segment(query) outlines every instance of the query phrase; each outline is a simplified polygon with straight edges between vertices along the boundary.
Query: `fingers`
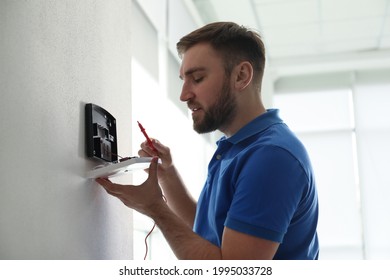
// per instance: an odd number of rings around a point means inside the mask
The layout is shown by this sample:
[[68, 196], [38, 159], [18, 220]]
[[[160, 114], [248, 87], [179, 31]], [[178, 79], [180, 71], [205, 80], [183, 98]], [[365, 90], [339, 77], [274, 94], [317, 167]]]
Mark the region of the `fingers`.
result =
[[162, 163], [161, 167], [164, 169], [170, 167], [172, 164], [172, 160], [171, 153], [169, 147], [162, 145], [158, 140], [154, 139], [152, 139], [153, 144], [157, 151], [158, 151], [157, 155], [149, 146], [147, 142], [146, 141], [141, 144], [141, 150], [138, 151], [139, 156], [144, 157], [148, 157], [157, 156], [161, 159]]
[[138, 155], [141, 157], [150, 157], [151, 155], [146, 152], [144, 151], [146, 150], [141, 149], [138, 151]]
[[[152, 148], [147, 141], [145, 141], [140, 145], [141, 149], [140, 151], [142, 151], [148, 155], [149, 156], [156, 156], [162, 154], [167, 154], [165, 153], [169, 152], [169, 148], [161, 144], [158, 140], [154, 139], [151, 139], [152, 142], [155, 149]], [[157, 153], [156, 151], [157, 149]]]
[[119, 195], [123, 193], [123, 186], [113, 183], [107, 178], [97, 178], [95, 181], [101, 185], [109, 194], [114, 195]]
[[97, 178], [95, 181], [101, 185], [103, 186], [107, 186], [112, 183], [111, 182], [108, 178], [107, 178]]
[[151, 162], [149, 166], [149, 175], [146, 181], [139, 186], [115, 184], [106, 178], [99, 178], [95, 181], [100, 184], [109, 194], [114, 196], [123, 202], [126, 206], [145, 214], [151, 206], [155, 204], [157, 201], [161, 200], [162, 192], [158, 182], [157, 174], [158, 170], [158, 157], [153, 157]]
[[161, 151], [157, 146], [160, 147], [157, 140], [153, 139], [151, 139], [152, 143], [153, 143], [153, 147], [151, 147], [147, 141], [141, 143], [141, 150], [139, 151], [139, 155], [145, 157], [157, 156], [159, 155]]

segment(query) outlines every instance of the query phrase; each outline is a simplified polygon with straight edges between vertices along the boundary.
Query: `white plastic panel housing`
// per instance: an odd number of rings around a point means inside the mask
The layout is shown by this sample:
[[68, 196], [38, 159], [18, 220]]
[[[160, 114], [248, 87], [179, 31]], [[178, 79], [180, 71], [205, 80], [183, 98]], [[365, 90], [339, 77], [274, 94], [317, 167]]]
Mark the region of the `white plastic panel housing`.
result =
[[[149, 167], [152, 157], [138, 157], [115, 163], [109, 163], [103, 166], [99, 166], [96, 168], [87, 172], [86, 177], [89, 178], [108, 178], [117, 176], [122, 175], [128, 172], [138, 170], [145, 169]], [[161, 162], [161, 160], [158, 161]]]

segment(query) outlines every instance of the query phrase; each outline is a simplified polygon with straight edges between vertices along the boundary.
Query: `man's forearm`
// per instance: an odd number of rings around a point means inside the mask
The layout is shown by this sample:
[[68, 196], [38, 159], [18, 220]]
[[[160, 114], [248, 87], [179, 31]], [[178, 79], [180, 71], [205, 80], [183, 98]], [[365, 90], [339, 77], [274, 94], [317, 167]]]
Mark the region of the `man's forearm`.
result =
[[179, 174], [174, 166], [171, 166], [170, 168], [159, 173], [159, 183], [162, 188], [168, 204], [172, 211], [184, 221], [188, 226], [192, 228], [195, 216], [196, 208], [196, 203], [195, 201], [188, 192]]
[[221, 249], [193, 232], [191, 228], [172, 212], [167, 205], [160, 204], [160, 205], [151, 211], [149, 215], [155, 222], [163, 234], [168, 243], [178, 259], [190, 260], [191, 259], [195, 260], [208, 259], [222, 259]]

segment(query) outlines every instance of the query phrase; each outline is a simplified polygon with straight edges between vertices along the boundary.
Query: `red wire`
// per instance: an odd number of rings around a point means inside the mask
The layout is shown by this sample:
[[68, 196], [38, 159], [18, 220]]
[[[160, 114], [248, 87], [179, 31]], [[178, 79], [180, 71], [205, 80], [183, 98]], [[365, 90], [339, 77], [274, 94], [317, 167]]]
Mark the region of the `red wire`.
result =
[[155, 222], [152, 228], [146, 236], [145, 239], [145, 254], [144, 259], [145, 261], [148, 254], [148, 247], [147, 240], [148, 238], [152, 233], [155, 228], [156, 224]]
[[[154, 230], [156, 226], [156, 224], [155, 222], [152, 228], [146, 236], [144, 241], [145, 243], [145, 254], [144, 259], [145, 261], [148, 254], [148, 250], [149, 250], [147, 242], [148, 237], [151, 235]], [[167, 200], [165, 196], [164, 195], [162, 196], [165, 202], [167, 203]]]

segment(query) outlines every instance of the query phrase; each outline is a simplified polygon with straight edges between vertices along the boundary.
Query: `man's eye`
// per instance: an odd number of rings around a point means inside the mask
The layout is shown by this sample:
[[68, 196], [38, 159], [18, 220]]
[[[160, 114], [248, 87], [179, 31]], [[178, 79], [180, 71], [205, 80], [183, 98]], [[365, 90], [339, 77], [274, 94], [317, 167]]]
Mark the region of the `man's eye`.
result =
[[204, 77], [199, 77], [201, 78], [194, 78], [195, 83], [199, 83], [203, 81]]

